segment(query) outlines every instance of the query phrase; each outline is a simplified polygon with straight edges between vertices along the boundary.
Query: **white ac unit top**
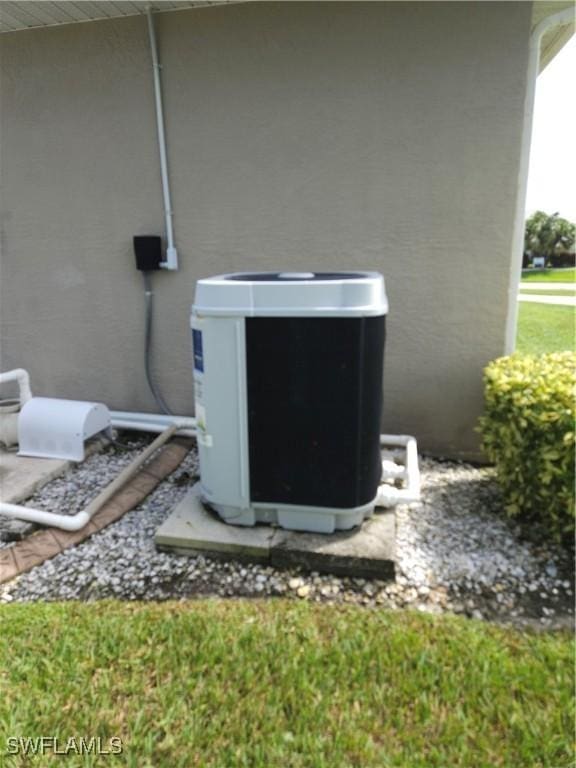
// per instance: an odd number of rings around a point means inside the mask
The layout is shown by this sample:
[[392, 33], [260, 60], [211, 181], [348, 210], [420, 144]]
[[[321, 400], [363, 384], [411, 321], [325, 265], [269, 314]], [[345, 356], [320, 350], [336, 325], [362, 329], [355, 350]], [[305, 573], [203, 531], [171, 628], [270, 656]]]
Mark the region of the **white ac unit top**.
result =
[[289, 316], [362, 317], [388, 314], [388, 304], [383, 276], [378, 272], [269, 272], [225, 274], [200, 280], [197, 284], [194, 305], [196, 316], [228, 316], [259, 317]]

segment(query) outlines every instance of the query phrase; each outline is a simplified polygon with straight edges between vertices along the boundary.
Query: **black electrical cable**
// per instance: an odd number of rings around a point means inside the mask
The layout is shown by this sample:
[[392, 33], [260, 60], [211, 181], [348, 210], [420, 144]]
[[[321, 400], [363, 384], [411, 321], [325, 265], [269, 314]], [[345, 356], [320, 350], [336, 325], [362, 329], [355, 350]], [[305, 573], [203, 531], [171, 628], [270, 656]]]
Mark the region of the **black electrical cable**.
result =
[[150, 273], [147, 271], [143, 271], [145, 295], [145, 368], [147, 381], [150, 389], [158, 406], [163, 413], [169, 415], [173, 415], [161, 394], [153, 378], [151, 362], [152, 328], [153, 308], [153, 293]]

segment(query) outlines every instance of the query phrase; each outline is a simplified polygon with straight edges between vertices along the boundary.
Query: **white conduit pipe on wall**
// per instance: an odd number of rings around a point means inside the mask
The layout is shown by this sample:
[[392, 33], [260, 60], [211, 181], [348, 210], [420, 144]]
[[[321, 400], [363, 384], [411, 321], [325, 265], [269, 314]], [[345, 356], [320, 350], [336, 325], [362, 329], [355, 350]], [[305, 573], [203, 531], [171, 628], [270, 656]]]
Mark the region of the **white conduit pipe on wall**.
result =
[[96, 512], [137, 472], [149, 457], [178, 431], [178, 425], [174, 424], [167, 428], [143, 451], [99, 494], [88, 505], [86, 509], [72, 516], [58, 514], [19, 505], [0, 502], [0, 514], [8, 517], [36, 523], [46, 526], [55, 527], [68, 531], [77, 531], [86, 526]]
[[148, 31], [153, 69], [155, 103], [162, 186], [163, 194], [166, 232], [167, 245], [165, 261], [160, 263], [164, 269], [178, 270], [178, 256], [174, 241], [173, 222], [173, 214], [169, 181], [164, 119], [160, 73], [161, 67], [158, 58], [158, 53], [152, 9], [148, 5], [147, 14]]
[[574, 22], [574, 8], [569, 8], [545, 18], [531, 32], [524, 110], [517, 189], [516, 208], [512, 246], [512, 255], [509, 282], [508, 309], [505, 340], [505, 351], [507, 355], [515, 350], [518, 312], [518, 295], [521, 276], [525, 221], [525, 210], [529, 168], [530, 151], [536, 84], [540, 59], [540, 50], [543, 36], [552, 29], [559, 26], [566, 26]]

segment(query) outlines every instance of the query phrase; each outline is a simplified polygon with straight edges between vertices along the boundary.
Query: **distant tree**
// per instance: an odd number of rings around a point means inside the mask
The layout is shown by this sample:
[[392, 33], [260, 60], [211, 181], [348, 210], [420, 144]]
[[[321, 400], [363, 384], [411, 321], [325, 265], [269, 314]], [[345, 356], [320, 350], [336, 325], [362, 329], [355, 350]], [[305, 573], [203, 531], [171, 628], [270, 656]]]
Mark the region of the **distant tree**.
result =
[[525, 229], [524, 252], [532, 258], [536, 256], [543, 256], [548, 263], [554, 255], [573, 251], [576, 237], [576, 225], [561, 217], [556, 213], [550, 215], [538, 210], [527, 219]]

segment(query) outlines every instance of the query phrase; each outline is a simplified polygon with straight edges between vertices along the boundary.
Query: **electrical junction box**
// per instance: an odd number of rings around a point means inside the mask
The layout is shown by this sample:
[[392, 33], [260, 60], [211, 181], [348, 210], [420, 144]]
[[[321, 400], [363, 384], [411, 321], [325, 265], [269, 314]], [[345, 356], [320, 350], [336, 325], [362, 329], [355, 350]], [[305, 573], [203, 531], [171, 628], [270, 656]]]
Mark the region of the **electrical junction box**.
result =
[[269, 522], [290, 529], [328, 533], [354, 527], [373, 511], [382, 472], [380, 429], [385, 322], [388, 306], [383, 276], [375, 272], [287, 273], [235, 273], [198, 281], [191, 319], [193, 342], [196, 410], [202, 498], [228, 523], [246, 526]]

